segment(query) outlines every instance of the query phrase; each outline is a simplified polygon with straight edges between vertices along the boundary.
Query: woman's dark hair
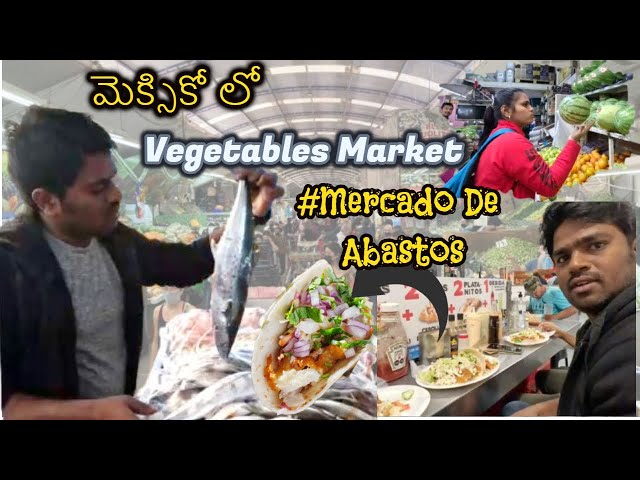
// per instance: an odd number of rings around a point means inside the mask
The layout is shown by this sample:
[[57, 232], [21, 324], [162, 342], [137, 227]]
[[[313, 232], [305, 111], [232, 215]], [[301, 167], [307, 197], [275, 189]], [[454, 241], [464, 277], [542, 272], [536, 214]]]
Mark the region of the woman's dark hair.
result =
[[505, 105], [512, 108], [516, 97], [521, 93], [525, 92], [521, 89], [515, 88], [513, 89], [504, 89], [496, 92], [492, 105], [486, 108], [483, 120], [484, 128], [479, 140], [479, 146], [482, 146], [489, 136], [491, 132], [497, 125], [499, 120], [503, 119], [501, 112], [501, 107]]
[[575, 220], [581, 222], [594, 224], [601, 223], [615, 226], [624, 234], [630, 245], [635, 238], [636, 230], [636, 215], [629, 203], [623, 202], [554, 202], [545, 211], [540, 229], [541, 233], [541, 242], [551, 256], [554, 246], [554, 233], [566, 220]]
[[8, 171], [27, 204], [35, 208], [30, 194], [37, 188], [43, 188], [60, 198], [64, 197], [66, 191], [75, 181], [84, 163], [85, 155], [93, 153], [106, 152], [115, 147], [107, 131], [96, 123], [87, 114], [37, 106], [31, 106], [26, 110], [19, 125], [13, 122], [7, 124], [7, 137], [9, 149], [9, 158]]

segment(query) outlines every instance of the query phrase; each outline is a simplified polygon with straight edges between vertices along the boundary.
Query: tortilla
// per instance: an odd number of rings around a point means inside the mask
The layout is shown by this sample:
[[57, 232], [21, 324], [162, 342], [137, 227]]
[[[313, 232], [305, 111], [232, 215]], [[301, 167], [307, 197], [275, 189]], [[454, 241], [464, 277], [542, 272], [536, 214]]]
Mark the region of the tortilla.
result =
[[335, 363], [327, 378], [320, 378], [316, 381], [304, 387], [301, 392], [303, 399], [295, 408], [288, 408], [283, 404], [283, 400], [269, 385], [265, 376], [265, 369], [271, 356], [274, 360], [281, 348], [278, 343], [279, 337], [289, 328], [289, 324], [285, 321], [285, 316], [294, 300], [296, 292], [306, 290], [313, 279], [321, 275], [328, 269], [332, 269], [331, 265], [325, 260], [320, 260], [296, 278], [276, 300], [265, 314], [264, 321], [255, 344], [252, 362], [252, 379], [256, 395], [260, 402], [271, 410], [279, 414], [290, 415], [297, 413], [309, 407], [349, 370], [354, 367], [367, 347], [355, 347], [356, 354], [349, 359], [343, 358]]

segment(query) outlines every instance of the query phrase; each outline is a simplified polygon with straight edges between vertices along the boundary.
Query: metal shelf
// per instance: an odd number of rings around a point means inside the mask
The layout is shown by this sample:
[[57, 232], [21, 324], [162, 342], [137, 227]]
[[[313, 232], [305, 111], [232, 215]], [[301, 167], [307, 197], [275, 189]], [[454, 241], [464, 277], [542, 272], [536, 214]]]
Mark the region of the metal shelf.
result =
[[626, 90], [628, 80], [605, 87], [589, 92], [581, 94], [586, 97], [596, 95], [602, 93], [615, 93]]
[[[491, 82], [478, 80], [479, 85], [483, 88], [494, 89], [515, 88], [519, 88], [523, 90], [536, 91], [544, 91], [554, 86], [555, 85], [549, 84], [534, 83], [522, 82]], [[474, 84], [469, 80], [463, 80], [463, 82]]]
[[627, 141], [631, 141], [628, 138], [618, 133], [610, 132], [607, 131], [599, 128], [593, 127], [588, 131], [592, 132], [607, 136], [611, 138], [619, 139]]
[[640, 169], [609, 169], [605, 170], [601, 170], [595, 173], [594, 176], [601, 177], [613, 176], [617, 176], [627, 174], [640, 174]]

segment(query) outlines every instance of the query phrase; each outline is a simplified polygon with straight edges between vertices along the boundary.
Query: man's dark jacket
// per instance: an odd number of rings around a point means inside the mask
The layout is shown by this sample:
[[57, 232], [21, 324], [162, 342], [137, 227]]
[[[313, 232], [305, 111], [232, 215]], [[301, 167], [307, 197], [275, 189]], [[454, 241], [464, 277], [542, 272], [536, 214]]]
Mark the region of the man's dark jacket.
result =
[[[60, 267], [43, 234], [43, 227], [39, 221], [28, 217], [4, 225], [0, 233], [0, 330], [2, 381], [2, 405], [5, 405], [11, 395], [17, 392], [56, 399], [78, 399], [78, 379], [76, 361], [76, 324], [71, 298]], [[124, 291], [124, 327], [127, 355], [125, 393], [134, 394], [143, 333], [143, 309], [142, 286], [159, 285], [171, 285], [185, 287], [201, 282], [213, 273], [214, 265], [208, 235], [188, 245], [163, 243], [147, 239], [136, 231], [119, 223], [113, 234], [99, 240], [110, 254], [120, 274]]]
[[635, 356], [636, 294], [634, 284], [624, 290], [610, 302], [603, 312], [591, 321], [585, 322], [576, 335], [576, 345], [573, 359], [561, 392], [558, 415], [565, 416], [635, 416]]

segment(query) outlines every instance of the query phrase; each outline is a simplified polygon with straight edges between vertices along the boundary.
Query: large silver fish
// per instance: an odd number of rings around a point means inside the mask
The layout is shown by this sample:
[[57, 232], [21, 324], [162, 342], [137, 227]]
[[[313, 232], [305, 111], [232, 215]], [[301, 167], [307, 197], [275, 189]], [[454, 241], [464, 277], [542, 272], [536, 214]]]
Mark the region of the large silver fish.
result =
[[223, 234], [214, 252], [215, 264], [212, 282], [211, 314], [215, 332], [215, 339], [217, 348], [222, 358], [227, 358], [234, 342], [244, 311], [253, 264], [254, 225], [252, 211], [250, 188], [245, 181], [240, 181], [236, 197]]

